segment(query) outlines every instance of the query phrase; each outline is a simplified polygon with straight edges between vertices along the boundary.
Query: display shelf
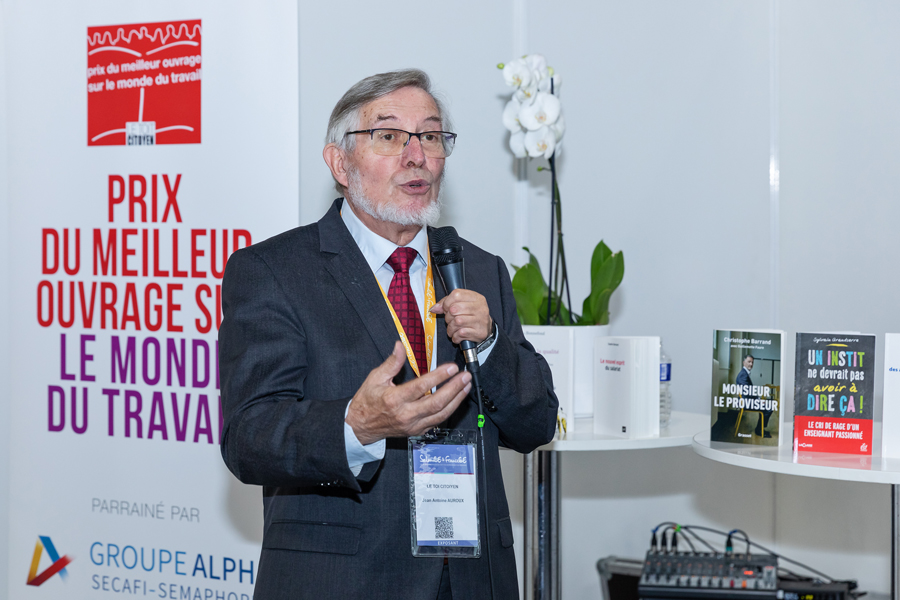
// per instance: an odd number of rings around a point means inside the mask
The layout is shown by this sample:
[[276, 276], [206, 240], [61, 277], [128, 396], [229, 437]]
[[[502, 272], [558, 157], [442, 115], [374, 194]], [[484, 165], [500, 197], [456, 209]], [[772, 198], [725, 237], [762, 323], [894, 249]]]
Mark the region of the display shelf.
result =
[[564, 439], [555, 439], [537, 450], [544, 451], [602, 451], [659, 448], [690, 445], [695, 435], [699, 432], [709, 428], [710, 418], [708, 414], [673, 411], [668, 428], [661, 431], [660, 437], [630, 439], [604, 435], [593, 434], [593, 422], [591, 418], [575, 419]]
[[800, 452], [795, 457], [790, 444], [783, 443], [779, 446], [757, 446], [710, 441], [708, 429], [694, 436], [692, 446], [695, 452], [701, 456], [715, 461], [740, 467], [783, 474], [847, 481], [888, 484], [900, 484], [900, 458], [883, 458], [878, 455], [866, 456], [824, 453]]

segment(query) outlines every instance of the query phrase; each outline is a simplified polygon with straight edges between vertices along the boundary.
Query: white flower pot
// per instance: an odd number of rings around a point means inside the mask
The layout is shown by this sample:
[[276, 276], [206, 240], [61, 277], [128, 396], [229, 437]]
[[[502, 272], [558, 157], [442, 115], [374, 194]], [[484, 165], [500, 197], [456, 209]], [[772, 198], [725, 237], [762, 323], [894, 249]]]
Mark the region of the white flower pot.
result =
[[584, 417], [591, 417], [593, 413], [593, 360], [594, 338], [609, 335], [609, 326], [529, 326], [522, 326], [526, 337], [539, 353], [543, 355], [550, 366], [554, 382], [554, 388], [561, 406], [569, 420]]

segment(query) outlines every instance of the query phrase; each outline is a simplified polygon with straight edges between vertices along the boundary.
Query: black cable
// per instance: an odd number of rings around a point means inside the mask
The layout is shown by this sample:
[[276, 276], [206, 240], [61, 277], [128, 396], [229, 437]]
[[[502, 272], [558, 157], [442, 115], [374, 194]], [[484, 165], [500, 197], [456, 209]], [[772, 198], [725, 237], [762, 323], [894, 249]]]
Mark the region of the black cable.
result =
[[[824, 578], [830, 582], [835, 582], [835, 579], [823, 573], [804, 564], [777, 553], [757, 543], [750, 540], [748, 535], [742, 530], [737, 529], [732, 531], [743, 535], [743, 540], [750, 546], [756, 547], [768, 554], [796, 565]], [[715, 533], [726, 537], [730, 536], [728, 532], [723, 531], [703, 526], [695, 525], [681, 525], [681, 529], [693, 532], [694, 529]], [[664, 532], [668, 529], [679, 524], [672, 522], [663, 522], [654, 527], [654, 532], [664, 525], [668, 526]]]
[[705, 545], [714, 555], [719, 552], [709, 543], [704, 539], [694, 532], [689, 529], [682, 528], [687, 532], [694, 536], [697, 540]]
[[692, 552], [697, 555], [697, 551], [696, 548], [693, 544], [689, 537], [687, 536], [685, 531], [685, 533], [680, 537], [690, 546]]
[[660, 537], [661, 543], [661, 547], [662, 551], [667, 553], [671, 551], [671, 539], [667, 539], [666, 533], [667, 533], [669, 529], [675, 529], [671, 525], [662, 530]]
[[481, 456], [481, 464], [482, 502], [486, 535], [486, 548], [491, 594], [491, 599], [495, 598], [494, 589], [494, 582], [491, 557], [491, 529], [488, 508], [486, 468], [486, 456], [484, 446], [484, 434], [483, 430], [484, 414], [482, 391], [479, 380], [480, 366], [476, 361], [466, 367], [472, 375], [473, 392], [478, 406], [478, 439]]
[[[684, 526], [680, 526], [682, 530], [694, 536], [697, 540], [705, 545], [712, 553], [717, 553], [716, 549], [704, 539]], [[662, 533], [663, 536], [669, 528], [679, 527], [679, 524], [672, 522], [662, 522], [653, 528], [651, 541], [655, 539], [656, 534], [660, 527], [667, 525], [666, 529]], [[693, 545], [688, 541], [695, 553], [696, 551]], [[664, 536], [662, 540], [664, 547], [665, 541]]]
[[[744, 532], [744, 540], [750, 545], [758, 548], [768, 554], [796, 565], [802, 567], [810, 572], [820, 576], [833, 583], [835, 579], [823, 573], [804, 564], [779, 554], [755, 542], [750, 541]], [[696, 529], [707, 531], [728, 537], [728, 532], [702, 526], [692, 525], [689, 526], [685, 525], [681, 528]]]
[[747, 543], [746, 551], [745, 552], [746, 554], [750, 554], [750, 542], [748, 534], [742, 530], [740, 529], [734, 529], [729, 532], [730, 535], [736, 533], [742, 533]]

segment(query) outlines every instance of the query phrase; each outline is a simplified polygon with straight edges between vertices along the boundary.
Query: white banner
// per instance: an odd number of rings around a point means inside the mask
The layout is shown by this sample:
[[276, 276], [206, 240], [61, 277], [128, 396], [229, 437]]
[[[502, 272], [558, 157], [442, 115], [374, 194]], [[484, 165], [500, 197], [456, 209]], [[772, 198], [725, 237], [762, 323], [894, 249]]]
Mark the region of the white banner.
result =
[[9, 598], [111, 599], [125, 595], [157, 598], [249, 600], [256, 577], [262, 524], [261, 489], [240, 485], [226, 469], [219, 453], [221, 419], [216, 342], [222, 272], [231, 252], [298, 224], [298, 55], [296, 2], [271, 0], [263, 3], [167, 2], [121, 3], [94, 1], [75, 3], [25, 0], [5, 3], [3, 38], [7, 48], [8, 133], [11, 252], [11, 465]]

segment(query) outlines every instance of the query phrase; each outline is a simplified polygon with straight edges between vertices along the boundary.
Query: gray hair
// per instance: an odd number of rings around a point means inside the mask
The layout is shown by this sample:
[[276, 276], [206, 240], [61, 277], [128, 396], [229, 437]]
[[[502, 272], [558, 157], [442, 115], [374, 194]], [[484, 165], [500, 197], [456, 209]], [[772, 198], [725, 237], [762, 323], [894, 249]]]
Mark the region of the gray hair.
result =
[[[360, 112], [365, 105], [405, 87], [413, 87], [421, 89], [430, 95], [435, 103], [445, 131], [453, 131], [449, 114], [441, 97], [432, 87], [430, 78], [424, 71], [417, 69], [404, 69], [374, 75], [361, 80], [351, 87], [336, 104], [330, 116], [325, 140], [325, 144], [334, 144], [347, 153], [355, 148], [355, 136], [345, 136], [346, 132], [359, 128]], [[335, 189], [343, 195], [346, 189], [335, 180]]]

